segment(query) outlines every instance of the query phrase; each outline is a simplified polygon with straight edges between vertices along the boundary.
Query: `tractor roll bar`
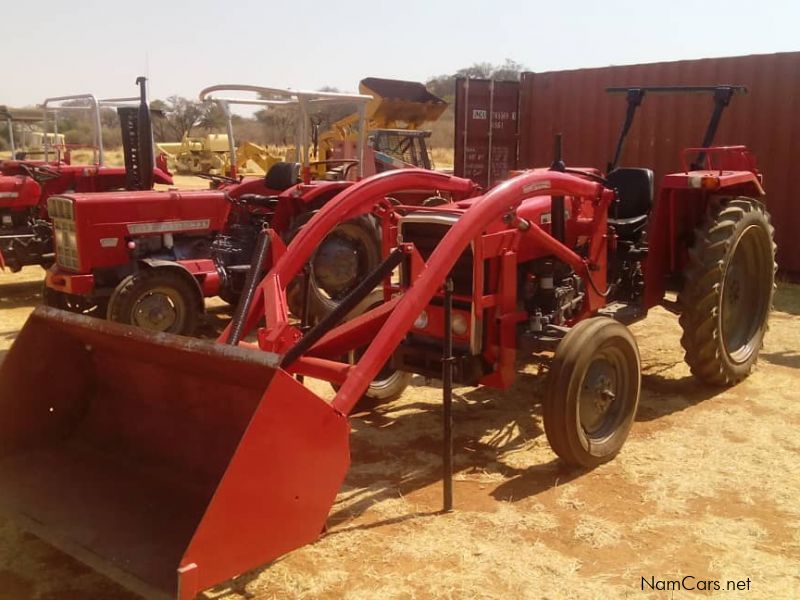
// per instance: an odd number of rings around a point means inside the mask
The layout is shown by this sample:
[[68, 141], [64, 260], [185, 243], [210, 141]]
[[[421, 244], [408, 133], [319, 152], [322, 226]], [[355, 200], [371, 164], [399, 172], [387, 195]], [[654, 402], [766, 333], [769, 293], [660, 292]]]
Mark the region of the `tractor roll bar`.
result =
[[[98, 166], [104, 166], [104, 150], [102, 138], [102, 128], [100, 114], [100, 107], [116, 107], [139, 101], [140, 97], [129, 97], [98, 99], [92, 94], [78, 94], [46, 98], [42, 104], [42, 122], [45, 133], [44, 140], [44, 160], [47, 161], [49, 157], [49, 138], [47, 134], [49, 113], [53, 116], [54, 124], [54, 133], [58, 135], [58, 113], [68, 111], [82, 111], [91, 110], [93, 114], [94, 128], [93, 134], [95, 145], [98, 149]], [[75, 100], [89, 100], [89, 106], [59, 106], [60, 103]]]
[[104, 163], [104, 151], [102, 141], [100, 113], [100, 107], [98, 99], [92, 94], [81, 94], [55, 97], [45, 99], [42, 105], [43, 111], [43, 126], [45, 131], [44, 142], [44, 160], [48, 162], [49, 154], [49, 142], [47, 134], [47, 122], [48, 112], [54, 112], [54, 131], [57, 136], [57, 111], [66, 109], [69, 107], [57, 107], [48, 111], [48, 106], [54, 103], [58, 103], [73, 100], [88, 100], [90, 104], [89, 110], [92, 110], [94, 119], [94, 136], [95, 144], [98, 149], [98, 162], [101, 167]]
[[[309, 109], [322, 105], [332, 105], [356, 103], [358, 107], [359, 123], [359, 136], [357, 144], [357, 152], [360, 174], [364, 159], [364, 150], [366, 143], [366, 104], [373, 99], [370, 95], [285, 89], [242, 84], [218, 84], [202, 89], [199, 95], [200, 101], [210, 100], [218, 103], [226, 117], [231, 159], [231, 164], [235, 169], [235, 145], [233, 139], [232, 116], [229, 110], [229, 104], [272, 106], [296, 106], [299, 114], [295, 136], [298, 154], [302, 151], [302, 164], [305, 170], [309, 167], [310, 161], [306, 140], [310, 139], [309, 130]], [[216, 97], [215, 92], [241, 92], [257, 94], [268, 97], [259, 99]]]
[[31, 109], [14, 109], [4, 105], [0, 107], [0, 119], [5, 119], [8, 130], [8, 136], [12, 159], [16, 156], [16, 151], [13, 125], [15, 122], [28, 123], [35, 123], [41, 121], [41, 115], [40, 111]]
[[[631, 126], [637, 109], [641, 104], [646, 93], [695, 93], [714, 92], [714, 109], [704, 135], [701, 147], [706, 148], [710, 147], [717, 130], [723, 111], [729, 104], [734, 94], [739, 92], [747, 94], [747, 87], [743, 85], [715, 85], [713, 86], [646, 86], [612, 87], [606, 88], [607, 93], [625, 93], [627, 97], [627, 105], [626, 114], [616, 147], [613, 159], [607, 164], [607, 173], [615, 169], [618, 165], [626, 138]], [[702, 164], [704, 156], [701, 152], [693, 165]]]

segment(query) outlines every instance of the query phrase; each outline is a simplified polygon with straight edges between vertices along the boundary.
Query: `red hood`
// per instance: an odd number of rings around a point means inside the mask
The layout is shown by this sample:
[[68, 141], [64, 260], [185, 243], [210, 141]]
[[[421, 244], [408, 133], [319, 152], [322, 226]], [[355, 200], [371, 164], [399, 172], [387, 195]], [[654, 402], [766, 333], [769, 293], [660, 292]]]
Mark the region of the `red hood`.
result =
[[37, 205], [41, 194], [41, 188], [39, 184], [29, 177], [21, 175], [6, 175], [0, 175], [0, 208], [11, 208], [11, 210], [24, 210]]

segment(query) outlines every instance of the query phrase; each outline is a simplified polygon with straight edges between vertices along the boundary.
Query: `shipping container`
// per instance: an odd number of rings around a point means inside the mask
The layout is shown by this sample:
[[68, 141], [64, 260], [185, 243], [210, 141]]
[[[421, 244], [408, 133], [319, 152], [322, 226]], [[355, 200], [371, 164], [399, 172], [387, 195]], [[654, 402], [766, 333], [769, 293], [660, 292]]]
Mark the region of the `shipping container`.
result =
[[456, 82], [454, 170], [455, 175], [470, 178], [486, 188], [508, 177], [509, 171], [517, 168], [519, 120], [519, 81], [498, 81], [483, 79], [458, 78]]
[[[800, 196], [792, 183], [800, 153], [800, 52], [785, 53], [620, 66], [566, 71], [523, 74], [520, 93], [519, 146], [519, 168], [542, 166], [552, 163], [554, 135], [562, 132], [564, 157], [569, 167], [591, 166], [603, 169], [611, 158], [626, 110], [625, 94], [607, 94], [605, 88], [623, 86], [744, 84], [749, 92], [736, 95], [724, 115], [714, 142], [718, 145], [745, 144], [756, 154], [767, 194], [766, 202], [775, 226], [779, 267], [786, 272], [800, 275], [800, 245], [796, 240], [800, 227]], [[713, 107], [712, 94], [652, 95], [645, 97], [632, 128], [620, 162], [620, 166], [639, 166], [653, 168], [657, 177], [681, 169], [680, 150], [685, 147], [699, 146]]]

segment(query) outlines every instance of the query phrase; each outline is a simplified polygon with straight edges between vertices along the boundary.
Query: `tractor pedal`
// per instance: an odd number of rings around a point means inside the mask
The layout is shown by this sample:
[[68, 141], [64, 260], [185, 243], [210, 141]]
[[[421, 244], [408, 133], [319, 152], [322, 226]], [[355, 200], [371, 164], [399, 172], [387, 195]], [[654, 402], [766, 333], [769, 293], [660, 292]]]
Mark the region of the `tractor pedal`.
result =
[[640, 305], [621, 302], [613, 302], [598, 310], [598, 315], [602, 316], [606, 316], [618, 321], [626, 325], [630, 324], [646, 316], [646, 311]]

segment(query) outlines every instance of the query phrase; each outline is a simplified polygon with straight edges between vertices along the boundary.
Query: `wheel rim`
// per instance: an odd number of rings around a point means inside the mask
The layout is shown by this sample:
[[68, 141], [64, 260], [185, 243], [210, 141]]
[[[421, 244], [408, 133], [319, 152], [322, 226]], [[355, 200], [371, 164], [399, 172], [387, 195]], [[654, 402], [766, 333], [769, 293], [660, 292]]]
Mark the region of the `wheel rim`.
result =
[[332, 301], [338, 301], [349, 293], [368, 272], [368, 267], [366, 253], [367, 249], [359, 227], [343, 224], [325, 238], [316, 252], [312, 260], [312, 283], [328, 296]]
[[186, 307], [183, 299], [179, 293], [171, 288], [157, 287], [144, 293], [133, 303], [131, 323], [139, 327], [155, 331], [168, 332], [180, 331], [186, 317]]
[[626, 405], [629, 401], [631, 394], [629, 383], [630, 377], [627, 360], [621, 351], [615, 348], [607, 348], [597, 355], [588, 366], [581, 383], [578, 402], [578, 415], [580, 424], [586, 439], [593, 443], [599, 442], [613, 434], [618, 428], [626, 414]]
[[769, 288], [763, 284], [765, 274], [763, 270], [769, 261], [765, 261], [765, 250], [762, 242], [759, 228], [753, 225], [746, 229], [739, 238], [723, 277], [720, 308], [721, 335], [724, 348], [730, 359], [737, 363], [746, 362], [757, 350], [759, 335], [768, 308]]

